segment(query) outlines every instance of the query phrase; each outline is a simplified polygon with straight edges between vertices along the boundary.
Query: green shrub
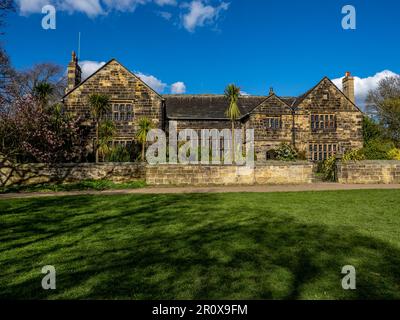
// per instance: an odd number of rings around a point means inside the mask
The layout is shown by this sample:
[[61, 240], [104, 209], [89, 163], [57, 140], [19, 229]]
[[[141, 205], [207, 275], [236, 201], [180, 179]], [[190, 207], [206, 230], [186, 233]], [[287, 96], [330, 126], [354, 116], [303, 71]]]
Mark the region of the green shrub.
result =
[[400, 160], [400, 149], [396, 148], [391, 149], [388, 153], [388, 158], [391, 160]]
[[363, 149], [359, 149], [357, 150], [353, 150], [346, 152], [343, 156], [342, 160], [343, 162], [352, 161], [359, 161], [364, 160], [366, 159]]
[[296, 150], [290, 145], [286, 143], [282, 143], [275, 149], [276, 157], [277, 160], [284, 161], [294, 161], [296, 160], [298, 155]]
[[106, 155], [105, 160], [107, 162], [130, 162], [131, 160], [130, 152], [129, 152], [128, 148], [125, 147], [121, 145], [119, 145], [117, 146], [112, 148], [110, 152]]
[[388, 154], [391, 150], [395, 148], [395, 147], [394, 143], [390, 141], [376, 140], [372, 140], [367, 143], [366, 144], [362, 151], [365, 157], [365, 159], [370, 160], [390, 160], [390, 158]]
[[323, 177], [323, 180], [328, 181], [332, 181], [333, 183], [336, 179], [336, 158], [335, 156], [331, 156], [331, 157], [324, 161], [319, 165], [319, 167], [318, 171], [322, 173]]

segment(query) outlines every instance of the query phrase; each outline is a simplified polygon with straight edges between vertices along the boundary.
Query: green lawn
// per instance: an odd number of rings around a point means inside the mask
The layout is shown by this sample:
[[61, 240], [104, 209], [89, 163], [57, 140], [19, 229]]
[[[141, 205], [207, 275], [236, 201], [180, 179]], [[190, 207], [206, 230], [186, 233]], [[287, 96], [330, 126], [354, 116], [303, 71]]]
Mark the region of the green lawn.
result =
[[[400, 190], [315, 192], [300, 193], [149, 195], [63, 197], [0, 201], [0, 298], [79, 299], [329, 299], [400, 298]], [[41, 268], [45, 265], [54, 265], [57, 271], [57, 290], [49, 292], [41, 289]], [[341, 268], [345, 265], [355, 265], [357, 272], [357, 291], [344, 291], [341, 286]]]

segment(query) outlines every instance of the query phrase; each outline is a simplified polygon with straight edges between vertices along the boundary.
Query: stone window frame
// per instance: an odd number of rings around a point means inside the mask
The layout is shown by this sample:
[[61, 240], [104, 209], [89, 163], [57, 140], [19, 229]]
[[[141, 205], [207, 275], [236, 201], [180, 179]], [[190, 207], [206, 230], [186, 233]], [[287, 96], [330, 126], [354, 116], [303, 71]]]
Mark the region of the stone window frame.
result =
[[309, 160], [313, 162], [323, 161], [326, 160], [332, 156], [336, 155], [339, 151], [339, 144], [336, 142], [320, 142], [317, 141], [313, 142], [309, 142], [308, 153], [309, 151]]
[[337, 118], [336, 114], [330, 113], [312, 113], [310, 116], [310, 127], [312, 132], [336, 132], [337, 128]]
[[268, 130], [276, 131], [277, 130], [281, 130], [282, 128], [282, 117], [280, 116], [267, 116], [263, 121], [265, 129]]
[[106, 119], [118, 123], [129, 122], [133, 122], [135, 118], [134, 105], [134, 101], [130, 100], [112, 100], [110, 103], [112, 111], [106, 115]]

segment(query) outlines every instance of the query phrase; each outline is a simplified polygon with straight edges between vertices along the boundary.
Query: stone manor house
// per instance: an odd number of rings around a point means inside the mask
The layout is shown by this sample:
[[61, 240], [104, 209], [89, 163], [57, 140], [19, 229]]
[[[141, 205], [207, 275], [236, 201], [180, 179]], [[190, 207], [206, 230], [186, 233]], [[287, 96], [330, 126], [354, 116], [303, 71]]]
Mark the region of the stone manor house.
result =
[[[361, 148], [363, 143], [362, 128], [363, 112], [355, 105], [354, 79], [348, 71], [343, 81], [343, 92], [338, 89], [331, 80], [325, 77], [311, 89], [299, 97], [280, 97], [271, 89], [267, 96], [241, 96], [239, 100], [241, 116], [236, 125], [237, 128], [254, 129], [255, 149], [258, 161], [267, 160], [275, 147], [282, 143], [294, 144], [297, 149], [305, 154], [310, 161], [319, 161], [337, 153], [342, 153], [347, 150]], [[88, 102], [89, 94], [100, 93], [108, 95], [112, 104], [112, 111], [107, 117], [115, 122], [117, 129], [117, 137], [113, 143], [130, 145], [134, 142], [139, 119], [144, 116], [152, 120], [155, 126], [168, 132], [169, 121], [176, 121], [178, 130], [189, 128], [197, 130], [206, 129], [231, 129], [231, 123], [224, 114], [230, 102], [222, 95], [160, 95], [114, 58], [85, 80], [81, 82], [81, 72], [76, 55], [73, 53], [71, 61], [68, 66], [68, 85], [63, 101], [66, 111], [75, 115], [90, 119], [90, 110]]]

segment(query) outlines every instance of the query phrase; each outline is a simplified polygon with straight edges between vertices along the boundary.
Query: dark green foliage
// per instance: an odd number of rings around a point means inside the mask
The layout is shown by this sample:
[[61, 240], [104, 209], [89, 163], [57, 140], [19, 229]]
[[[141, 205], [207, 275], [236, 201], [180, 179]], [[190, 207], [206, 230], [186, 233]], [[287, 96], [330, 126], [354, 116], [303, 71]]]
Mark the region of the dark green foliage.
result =
[[364, 142], [367, 143], [372, 140], [381, 139], [383, 139], [383, 129], [379, 124], [369, 117], [365, 116], [363, 118], [363, 134]]
[[120, 145], [118, 145], [111, 149], [111, 151], [106, 155], [105, 160], [105, 162], [130, 162], [131, 160], [131, 155], [128, 148], [124, 146]]
[[367, 160], [390, 160], [389, 153], [395, 146], [394, 142], [389, 141], [379, 140], [372, 140], [367, 142], [362, 150], [362, 152]]

